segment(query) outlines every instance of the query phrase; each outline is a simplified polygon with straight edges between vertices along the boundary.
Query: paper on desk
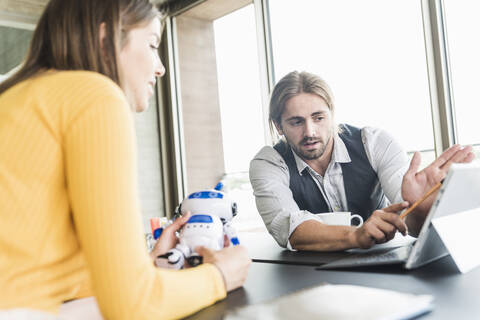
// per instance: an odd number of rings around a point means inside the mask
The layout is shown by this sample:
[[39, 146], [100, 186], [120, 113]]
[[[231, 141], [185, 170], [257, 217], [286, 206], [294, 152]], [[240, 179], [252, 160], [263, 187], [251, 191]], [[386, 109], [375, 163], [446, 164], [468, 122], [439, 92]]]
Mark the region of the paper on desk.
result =
[[348, 252], [357, 253], [374, 252], [380, 250], [387, 249], [391, 249], [404, 246], [411, 244], [417, 240], [413, 237], [408, 235], [404, 237], [401, 233], [397, 232], [392, 240], [382, 244], [377, 244], [372, 247], [369, 249], [352, 249], [348, 250]]
[[364, 320], [379, 319], [384, 320], [409, 319], [433, 310], [433, 297], [429, 295], [415, 295], [380, 289], [359, 286], [345, 285], [323, 285], [290, 294], [268, 302], [244, 307], [230, 311], [224, 319], [228, 320], [249, 319], [275, 320], [294, 319], [310, 319], [347, 320], [353, 319]]

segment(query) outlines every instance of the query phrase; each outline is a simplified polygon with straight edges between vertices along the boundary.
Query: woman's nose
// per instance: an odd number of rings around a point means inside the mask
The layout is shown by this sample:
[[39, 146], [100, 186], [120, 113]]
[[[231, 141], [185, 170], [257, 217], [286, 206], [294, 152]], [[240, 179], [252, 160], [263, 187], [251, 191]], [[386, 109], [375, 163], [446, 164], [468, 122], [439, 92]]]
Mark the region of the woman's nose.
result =
[[155, 69], [155, 76], [157, 77], [161, 77], [165, 74], [166, 70], [161, 60], [159, 59], [158, 58], [158, 63], [156, 68]]

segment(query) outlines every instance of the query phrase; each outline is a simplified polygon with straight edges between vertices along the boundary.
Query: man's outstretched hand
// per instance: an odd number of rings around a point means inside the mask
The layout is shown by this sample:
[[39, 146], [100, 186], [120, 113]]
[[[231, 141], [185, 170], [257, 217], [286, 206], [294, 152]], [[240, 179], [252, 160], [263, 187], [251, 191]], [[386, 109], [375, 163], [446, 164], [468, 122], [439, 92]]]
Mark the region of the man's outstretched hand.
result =
[[[444, 179], [452, 163], [470, 163], [475, 157], [471, 146], [462, 147], [459, 145], [454, 145], [445, 151], [434, 161], [428, 166], [421, 171], [417, 172], [421, 162], [420, 153], [416, 151], [411, 161], [409, 168], [405, 174], [402, 181], [402, 196], [404, 200], [412, 204], [419, 199], [426, 193], [436, 184]], [[425, 217], [432, 205], [436, 195], [436, 193], [429, 197], [417, 207], [416, 212], [422, 213]]]

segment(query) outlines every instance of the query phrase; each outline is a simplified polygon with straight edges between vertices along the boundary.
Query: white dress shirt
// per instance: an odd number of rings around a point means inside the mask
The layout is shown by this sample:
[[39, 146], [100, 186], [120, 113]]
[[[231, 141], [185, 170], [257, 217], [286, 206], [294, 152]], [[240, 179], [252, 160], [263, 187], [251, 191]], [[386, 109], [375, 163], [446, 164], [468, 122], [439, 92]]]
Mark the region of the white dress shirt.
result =
[[[300, 210], [289, 187], [290, 179], [288, 167], [283, 158], [273, 147], [265, 146], [259, 151], [250, 164], [250, 179], [255, 195], [257, 208], [267, 228], [280, 246], [292, 249], [289, 242], [289, 237], [300, 224], [308, 220], [316, 220], [322, 222], [321, 217], [304, 210]], [[402, 201], [401, 186], [403, 176], [408, 168], [409, 162], [407, 154], [391, 135], [381, 129], [366, 127], [361, 130], [363, 142], [369, 162], [379, 178], [380, 184], [389, 202], [385, 202], [383, 206]], [[324, 175], [318, 174], [293, 152], [299, 174], [306, 168], [318, 187], [331, 211], [335, 212], [348, 211], [347, 200], [345, 192], [341, 163], [351, 162], [346, 146], [339, 136], [335, 135], [331, 160]]]

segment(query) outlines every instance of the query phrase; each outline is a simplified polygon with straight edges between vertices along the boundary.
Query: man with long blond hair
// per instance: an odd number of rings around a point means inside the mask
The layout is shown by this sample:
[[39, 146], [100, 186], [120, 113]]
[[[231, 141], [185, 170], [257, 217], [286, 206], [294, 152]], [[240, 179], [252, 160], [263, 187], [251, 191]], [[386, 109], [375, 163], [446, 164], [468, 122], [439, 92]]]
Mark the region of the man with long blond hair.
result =
[[[444, 178], [451, 164], [455, 162], [471, 162], [474, 156], [471, 147], [452, 146], [424, 170], [418, 171], [420, 163], [420, 154], [416, 152], [409, 165], [407, 155], [396, 141], [383, 130], [369, 127], [359, 128], [345, 124], [337, 125], [335, 121], [335, 107], [332, 92], [324, 80], [311, 73], [294, 71], [283, 77], [276, 85], [271, 95], [269, 119], [272, 127], [284, 138], [273, 147], [267, 146], [261, 149], [250, 163], [250, 180], [254, 190], [257, 207], [269, 231], [279, 244], [290, 249], [328, 251], [342, 250], [352, 248], [368, 248], [377, 243], [383, 243], [392, 239], [396, 233], [417, 235], [432, 204], [433, 196], [424, 201], [404, 222], [397, 213], [412, 204], [437, 183]], [[365, 222], [359, 227], [327, 224], [322, 218], [322, 213], [346, 212], [360, 215]]]

